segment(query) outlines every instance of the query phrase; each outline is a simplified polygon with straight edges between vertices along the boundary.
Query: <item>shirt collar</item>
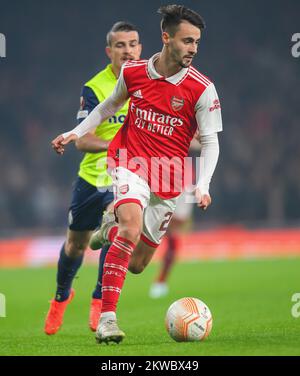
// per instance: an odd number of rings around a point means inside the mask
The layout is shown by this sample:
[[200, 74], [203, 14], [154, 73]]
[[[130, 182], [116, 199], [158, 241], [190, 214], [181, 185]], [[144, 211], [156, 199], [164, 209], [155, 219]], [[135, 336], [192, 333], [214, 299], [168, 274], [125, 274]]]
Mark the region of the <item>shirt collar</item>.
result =
[[[163, 77], [155, 70], [154, 63], [158, 58], [160, 54], [161, 53], [158, 53], [154, 55], [148, 60], [148, 63], [147, 68], [150, 79], [162, 79]], [[172, 76], [165, 78], [165, 80], [175, 85], [178, 85], [184, 78], [187, 74], [189, 70], [189, 68], [182, 68], [179, 72]]]

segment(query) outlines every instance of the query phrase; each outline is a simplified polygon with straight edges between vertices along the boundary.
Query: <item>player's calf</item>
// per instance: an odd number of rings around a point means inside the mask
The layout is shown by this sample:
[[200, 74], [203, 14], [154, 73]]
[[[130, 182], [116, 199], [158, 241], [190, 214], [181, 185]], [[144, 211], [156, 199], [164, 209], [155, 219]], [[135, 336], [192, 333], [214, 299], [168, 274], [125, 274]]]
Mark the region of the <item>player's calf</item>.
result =
[[132, 273], [135, 274], [139, 274], [143, 272], [145, 268], [145, 266], [144, 265], [134, 264], [129, 264], [128, 270]]
[[78, 231], [68, 230], [67, 239], [66, 238], [65, 249], [65, 253], [68, 257], [75, 258], [81, 257], [85, 254], [84, 253], [88, 246], [91, 233], [90, 231]]
[[134, 274], [139, 274], [143, 272], [146, 267], [150, 262], [156, 250], [156, 248], [150, 246], [145, 243], [143, 242], [145, 241], [140, 241], [135, 248], [131, 257], [130, 260], [128, 268], [129, 271]]

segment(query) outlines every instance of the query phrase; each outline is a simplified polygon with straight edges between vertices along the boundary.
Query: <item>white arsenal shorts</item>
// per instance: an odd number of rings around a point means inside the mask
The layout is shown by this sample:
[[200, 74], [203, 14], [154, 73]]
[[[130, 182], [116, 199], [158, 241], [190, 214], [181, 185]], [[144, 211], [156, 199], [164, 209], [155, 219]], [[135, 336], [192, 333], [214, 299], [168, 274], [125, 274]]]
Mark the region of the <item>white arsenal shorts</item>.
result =
[[193, 206], [195, 202], [195, 197], [193, 193], [188, 191], [183, 191], [183, 192], [178, 198], [175, 212], [173, 217], [179, 220], [184, 221], [185, 221], [191, 218], [192, 214]]
[[113, 180], [114, 198], [114, 207], [116, 208], [122, 204], [126, 203], [136, 203], [140, 205], [143, 210], [143, 229], [141, 238], [144, 242], [152, 247], [158, 247], [166, 231], [173, 214], [176, 208], [178, 197], [164, 200], [160, 198], [150, 191], [150, 187], [145, 180], [136, 174], [122, 167], [118, 167], [111, 171], [111, 175]]

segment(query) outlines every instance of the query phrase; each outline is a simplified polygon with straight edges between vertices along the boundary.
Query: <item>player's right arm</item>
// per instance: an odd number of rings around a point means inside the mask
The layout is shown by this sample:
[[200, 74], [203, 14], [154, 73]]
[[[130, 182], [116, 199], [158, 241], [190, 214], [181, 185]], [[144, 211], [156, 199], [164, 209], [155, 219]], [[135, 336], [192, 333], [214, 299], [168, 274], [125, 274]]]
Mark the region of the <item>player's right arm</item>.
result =
[[122, 69], [118, 80], [114, 90], [111, 96], [104, 101], [98, 104], [90, 114], [76, 127], [70, 131], [62, 134], [56, 137], [52, 142], [52, 147], [57, 153], [62, 155], [64, 152], [65, 145], [78, 140], [83, 136], [94, 129], [117, 112], [120, 108], [121, 109], [129, 97], [125, 81], [123, 75], [123, 69]]
[[[109, 141], [102, 140], [102, 139], [95, 135], [95, 130], [90, 132], [89, 132], [75, 142], [77, 149], [83, 152], [93, 153], [97, 153], [108, 149]], [[94, 92], [90, 87], [84, 86], [81, 94], [80, 103], [80, 108], [77, 115], [78, 124], [80, 124], [99, 103], [99, 101]]]
[[94, 132], [90, 132], [75, 141], [75, 143], [76, 147], [79, 151], [91, 153], [99, 153], [99, 152], [107, 150], [109, 145], [110, 141], [107, 141], [103, 140], [94, 134]]

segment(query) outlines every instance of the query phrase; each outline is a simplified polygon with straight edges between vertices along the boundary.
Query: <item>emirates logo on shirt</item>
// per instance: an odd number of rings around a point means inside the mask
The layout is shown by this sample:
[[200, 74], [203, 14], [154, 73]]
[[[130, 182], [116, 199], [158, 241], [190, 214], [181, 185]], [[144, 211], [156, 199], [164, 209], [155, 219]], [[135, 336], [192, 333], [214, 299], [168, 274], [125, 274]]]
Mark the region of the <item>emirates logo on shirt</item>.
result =
[[166, 136], [172, 136], [173, 132], [176, 127], [181, 127], [184, 123], [182, 119], [178, 116], [176, 117], [170, 114], [155, 112], [151, 108], [143, 109], [138, 107], [132, 102], [130, 106], [130, 110], [135, 118], [134, 122], [137, 128], [147, 131], [160, 134]]
[[171, 104], [172, 108], [174, 111], [178, 111], [181, 110], [184, 105], [184, 99], [175, 97], [174, 95], [171, 99]]

